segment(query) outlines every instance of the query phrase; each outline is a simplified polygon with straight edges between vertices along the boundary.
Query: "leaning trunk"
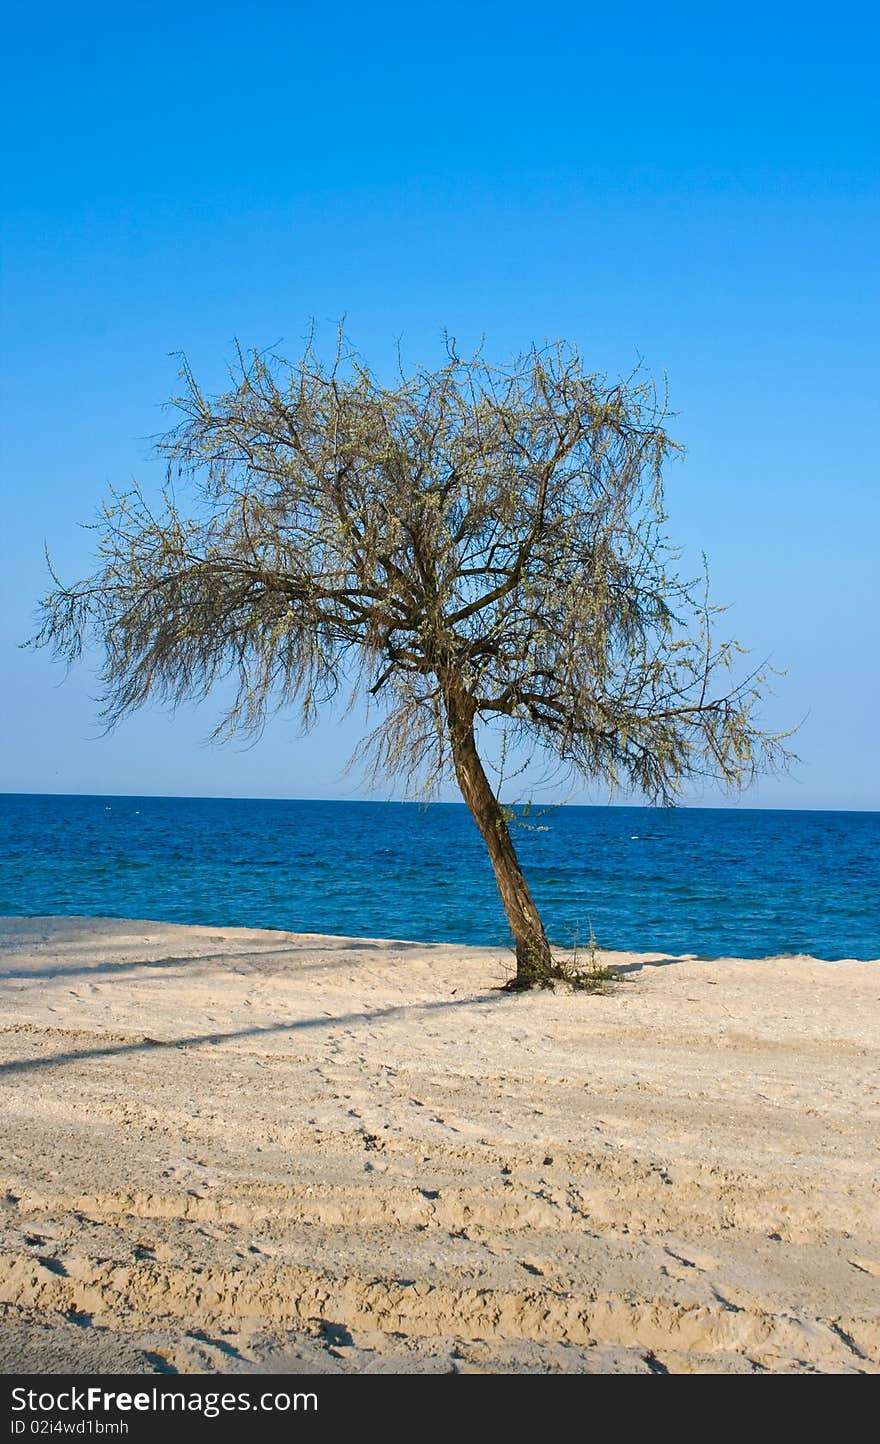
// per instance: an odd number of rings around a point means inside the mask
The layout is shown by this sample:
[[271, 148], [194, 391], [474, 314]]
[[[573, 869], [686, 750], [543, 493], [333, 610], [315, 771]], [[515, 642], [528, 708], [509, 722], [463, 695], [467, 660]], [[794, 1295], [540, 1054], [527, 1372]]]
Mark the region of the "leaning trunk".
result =
[[479, 757], [475, 741], [473, 712], [468, 699], [450, 691], [445, 697], [450, 742], [456, 777], [463, 797], [485, 842], [494, 871], [497, 887], [515, 942], [517, 968], [514, 986], [521, 988], [549, 984], [552, 962], [550, 949], [540, 918], [521, 870], [511, 839], [504, 811], [495, 796]]

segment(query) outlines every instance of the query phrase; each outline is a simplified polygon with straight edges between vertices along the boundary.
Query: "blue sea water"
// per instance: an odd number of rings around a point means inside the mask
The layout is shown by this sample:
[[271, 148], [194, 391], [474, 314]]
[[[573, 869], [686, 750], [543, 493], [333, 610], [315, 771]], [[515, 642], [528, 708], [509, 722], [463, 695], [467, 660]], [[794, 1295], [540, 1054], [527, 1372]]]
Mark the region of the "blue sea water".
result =
[[[464, 806], [443, 804], [12, 795], [0, 795], [0, 915], [81, 914], [422, 940], [500, 944], [509, 936], [484, 847]], [[593, 928], [600, 946], [747, 957], [804, 951], [826, 959], [880, 957], [880, 813], [856, 813], [565, 806], [538, 819], [539, 830], [515, 829], [515, 844], [552, 941], [564, 946]]]

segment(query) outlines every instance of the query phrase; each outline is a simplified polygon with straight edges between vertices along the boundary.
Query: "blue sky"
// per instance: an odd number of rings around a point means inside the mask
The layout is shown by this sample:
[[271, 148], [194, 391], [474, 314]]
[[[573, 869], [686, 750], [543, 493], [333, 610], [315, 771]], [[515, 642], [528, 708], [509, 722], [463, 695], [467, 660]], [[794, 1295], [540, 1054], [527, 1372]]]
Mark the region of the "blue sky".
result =
[[597, 369], [628, 372], [637, 358], [668, 379], [686, 457], [668, 473], [670, 524], [692, 560], [707, 550], [716, 598], [731, 603], [730, 626], [756, 651], [789, 668], [766, 715], [773, 724], [805, 719], [796, 744], [804, 762], [790, 779], [763, 781], [744, 805], [880, 808], [877, 760], [878, 300], [880, 229], [876, 11], [861, 6], [749, 6], [447, 5], [418, 13], [404, 6], [63, 5], [11, 5], [6, 33], [2, 341], [4, 501], [0, 790], [299, 796], [364, 795], [342, 771], [363, 719], [332, 716], [305, 742], [282, 716], [254, 749], [207, 748], [211, 708], [166, 715], [148, 710], [100, 738], [88, 665], [65, 681], [46, 655], [18, 651], [45, 583], [43, 541], [67, 576], [88, 570], [90, 534], [79, 529], [108, 483], [157, 477], [147, 439], [165, 424], [159, 404], [176, 386], [172, 350], [185, 349], [206, 384], [221, 380], [233, 338], [295, 352], [312, 316], [328, 334], [344, 312], [350, 337], [381, 369], [399, 340], [410, 359], [438, 359], [443, 328], [500, 359], [533, 340], [559, 335], [577, 340]]

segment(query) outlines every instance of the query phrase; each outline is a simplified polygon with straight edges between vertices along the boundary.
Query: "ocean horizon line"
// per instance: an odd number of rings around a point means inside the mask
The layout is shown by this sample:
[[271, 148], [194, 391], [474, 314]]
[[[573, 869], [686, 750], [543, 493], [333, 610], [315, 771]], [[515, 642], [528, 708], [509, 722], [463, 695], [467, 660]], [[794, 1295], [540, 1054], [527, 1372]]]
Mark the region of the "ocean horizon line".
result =
[[[51, 798], [108, 799], [140, 801], [232, 802], [287, 804], [354, 805], [373, 806], [396, 805], [426, 808], [446, 807], [467, 808], [461, 799], [354, 797], [315, 797], [212, 793], [208, 794], [178, 793], [107, 792], [0, 789], [0, 798]], [[879, 816], [880, 809], [871, 807], [749, 806], [733, 802], [713, 804], [689, 801], [666, 806], [641, 802], [584, 802], [550, 801], [536, 798], [510, 801], [501, 798], [503, 805], [518, 808], [529, 808], [536, 811], [548, 810], [637, 811], [658, 814], [689, 811], [729, 813], [794, 814]]]

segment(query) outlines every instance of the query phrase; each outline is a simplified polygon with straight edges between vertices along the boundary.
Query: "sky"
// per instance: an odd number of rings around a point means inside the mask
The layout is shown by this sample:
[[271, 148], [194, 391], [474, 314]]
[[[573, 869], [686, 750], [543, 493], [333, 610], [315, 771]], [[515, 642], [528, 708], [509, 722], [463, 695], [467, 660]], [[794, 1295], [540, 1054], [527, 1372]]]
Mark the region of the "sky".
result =
[[[875, 68], [880, 26], [874, 7], [534, 4], [352, 5], [59, 4], [7, 6], [2, 251], [2, 614], [0, 618], [0, 791], [352, 798], [369, 795], [344, 765], [364, 726], [362, 713], [331, 714], [304, 740], [290, 715], [276, 718], [257, 747], [206, 745], [216, 709], [143, 710], [107, 738], [96, 723], [94, 657], [66, 677], [47, 654], [20, 650], [47, 584], [44, 546], [65, 579], [88, 573], [94, 534], [84, 529], [107, 486], [158, 480], [149, 440], [169, 423], [160, 405], [176, 387], [175, 351], [184, 350], [207, 388], [222, 384], [233, 341], [295, 353], [313, 319], [329, 346], [338, 318], [377, 370], [391, 366], [398, 342], [409, 361], [440, 361], [444, 329], [498, 360], [549, 336], [576, 340], [595, 370], [627, 374], [638, 360], [667, 382], [685, 455], [667, 473], [669, 525], [691, 563], [706, 551], [716, 599], [730, 604], [729, 625], [756, 655], [787, 669], [765, 711], [768, 726], [801, 725], [795, 744], [802, 761], [788, 777], [762, 779], [740, 805], [803, 808], [880, 808], [878, 669], [878, 272], [880, 268], [880, 120]], [[570, 800], [602, 800], [602, 790], [565, 791]]]

